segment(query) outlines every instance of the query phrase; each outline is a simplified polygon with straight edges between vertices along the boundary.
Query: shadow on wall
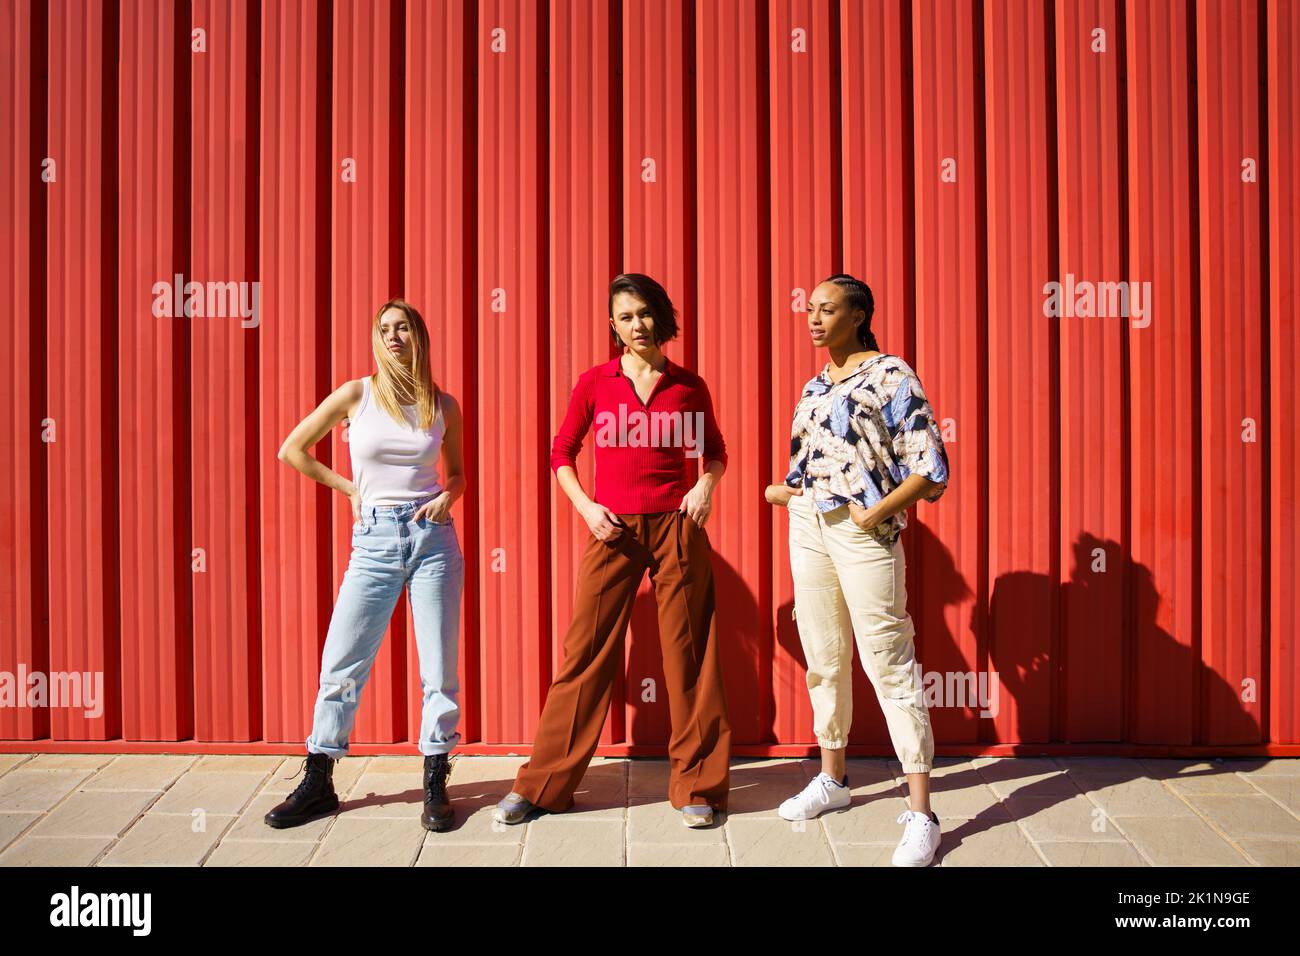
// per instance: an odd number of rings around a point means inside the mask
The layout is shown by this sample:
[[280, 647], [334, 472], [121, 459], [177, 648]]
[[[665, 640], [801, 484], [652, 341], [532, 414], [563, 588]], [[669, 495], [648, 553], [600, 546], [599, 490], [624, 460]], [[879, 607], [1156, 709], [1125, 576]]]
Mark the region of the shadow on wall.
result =
[[[1229, 681], [1201, 663], [1194, 647], [1181, 643], [1157, 624], [1161, 601], [1150, 569], [1124, 553], [1119, 542], [1084, 534], [1073, 543], [1070, 577], [1059, 585], [1047, 574], [1011, 571], [993, 580], [987, 609], [971, 606], [960, 643], [953, 624], [974, 593], [948, 549], [923, 523], [913, 520], [903, 534], [908, 563], [909, 610], [917, 624], [917, 651], [923, 672], [935, 681], [952, 671], [963, 672], [975, 687], [977, 663], [961, 647], [987, 649], [987, 671], [995, 675], [998, 710], [1011, 720], [980, 716], [980, 703], [945, 700], [931, 711], [937, 743], [1143, 742], [1169, 744], [1202, 742], [1195, 717], [1215, 713], [1217, 739], [1258, 743], [1263, 730]], [[714, 552], [717, 618], [734, 744], [771, 743], [777, 739], [770, 651], [757, 640], [763, 630], [757, 598], [735, 568]], [[647, 579], [637, 597], [629, 630], [628, 672], [625, 699], [632, 709], [626, 739], [645, 745], [665, 745], [671, 731], [667, 694], [663, 681], [655, 599]], [[1110, 668], [1094, 668], [1095, 657], [1080, 661], [1072, 681], [1068, 659], [1062, 662], [1055, 693], [1052, 688], [1053, 626], [1020, 629], [1020, 621], [1064, 621], [1068, 612], [1076, 634], [1090, 634], [1112, 617], [1095, 609], [1124, 605], [1125, 587], [1128, 593], [1130, 644], [1114, 633], [1104, 643], [1119, 659]], [[893, 755], [883, 716], [855, 649], [853, 725], [849, 743]], [[1134, 673], [1127, 649], [1140, 639], [1144, 666], [1158, 666], [1166, 676], [1171, 703], [1142, 708], [1153, 723], [1125, 728], [1126, 690], [1134, 682], [1153, 687]], [[775, 644], [804, 670], [805, 661], [790, 600], [777, 609]], [[1062, 714], [1071, 715], [1071, 697], [1084, 705], [1074, 710], [1106, 715], [1099, 723], [1076, 719], [1061, 728], [1055, 741], [1047, 730], [1055, 695], [1065, 696]], [[804, 686], [789, 689], [803, 717], [792, 743], [814, 743]], [[1107, 555], [1107, 575], [1103, 578], [1091, 569], [1099, 551]], [[654, 701], [644, 700], [647, 678], [653, 681]], [[1198, 678], [1201, 707], [1194, 706]], [[777, 548], [777, 560], [785, 560], [784, 549]]]

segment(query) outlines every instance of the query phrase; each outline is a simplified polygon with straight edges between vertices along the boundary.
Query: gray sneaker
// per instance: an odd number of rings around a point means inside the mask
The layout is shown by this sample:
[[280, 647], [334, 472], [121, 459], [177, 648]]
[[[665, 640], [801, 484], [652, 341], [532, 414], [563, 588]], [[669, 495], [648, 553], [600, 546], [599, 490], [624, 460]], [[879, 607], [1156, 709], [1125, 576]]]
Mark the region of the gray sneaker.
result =
[[686, 805], [681, 808], [683, 825], [692, 828], [707, 827], [713, 823], [713, 808], [708, 805]]
[[503, 824], [513, 825], [521, 822], [535, 809], [535, 805], [519, 794], [512, 791], [495, 806], [493, 813], [493, 820]]

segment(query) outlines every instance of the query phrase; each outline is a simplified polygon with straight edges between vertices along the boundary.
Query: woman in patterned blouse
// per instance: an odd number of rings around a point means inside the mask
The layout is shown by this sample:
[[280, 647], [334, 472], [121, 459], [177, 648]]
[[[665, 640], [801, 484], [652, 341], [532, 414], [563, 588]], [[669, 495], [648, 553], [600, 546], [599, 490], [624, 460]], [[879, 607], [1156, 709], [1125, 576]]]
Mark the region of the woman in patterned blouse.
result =
[[891, 741], [908, 781], [909, 808], [897, 819], [906, 827], [892, 858], [895, 865], [929, 865], [939, 842], [939, 821], [929, 807], [929, 777], [933, 756], [933, 736], [923, 694], [921, 668], [914, 651], [914, 626], [906, 607], [905, 563], [900, 536], [909, 506], [920, 499], [939, 500], [949, 478], [947, 457], [934, 415], [917, 376], [901, 357], [880, 352], [870, 326], [875, 303], [868, 285], [843, 273], [829, 278], [815, 288], [807, 306], [812, 343], [828, 350], [830, 360], [805, 387], [793, 417], [789, 471], [783, 483], [767, 487], [766, 499], [790, 512], [789, 540], [797, 625], [807, 664], [807, 681], [823, 768], [801, 793], [783, 802], [778, 812], [786, 819], [803, 820], [851, 804], [844, 752], [851, 724], [853, 643], [856, 634], [859, 654], [885, 715]]

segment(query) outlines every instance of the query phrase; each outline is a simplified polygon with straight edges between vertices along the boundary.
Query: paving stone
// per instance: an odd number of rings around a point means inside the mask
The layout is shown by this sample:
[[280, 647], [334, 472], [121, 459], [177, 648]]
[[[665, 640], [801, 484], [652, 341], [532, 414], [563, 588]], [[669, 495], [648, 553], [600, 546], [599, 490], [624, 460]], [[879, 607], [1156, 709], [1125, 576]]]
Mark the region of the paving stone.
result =
[[713, 843], [720, 845], [726, 843], [719, 813], [715, 815], [715, 825], [696, 829], [687, 827], [683, 824], [681, 811], [664, 802], [632, 806], [628, 809], [627, 840], [630, 844], [675, 844], [698, 845]]
[[1197, 817], [1124, 817], [1117, 823], [1129, 841], [1156, 866], [1234, 866], [1249, 865], [1244, 857], [1207, 824]]
[[352, 788], [347, 799], [342, 801], [339, 818], [387, 818], [418, 821], [423, 805], [422, 777], [418, 774], [399, 773], [390, 771], [374, 772], [368, 768]]
[[579, 816], [586, 818], [596, 817], [621, 820], [628, 804], [627, 771], [626, 761], [609, 761], [600, 763], [592, 762], [574, 794], [574, 807], [563, 815], [569, 818]]
[[1045, 842], [1039, 844], [1038, 849], [1047, 859], [1050, 866], [1065, 867], [1140, 867], [1149, 865], [1132, 845], [1126, 842]]
[[652, 844], [630, 843], [627, 849], [627, 866], [648, 867], [724, 867], [730, 865], [728, 849], [724, 841], [715, 844], [689, 845], [656, 843]]
[[[731, 768], [727, 813], [732, 818], [756, 817], [780, 819], [776, 809], [784, 800], [799, 793], [808, 782], [797, 760], [780, 761], [747, 761]], [[868, 788], [893, 788], [892, 780], [874, 780], [864, 785]], [[852, 776], [849, 783], [854, 784]]]
[[1051, 758], [1058, 768], [1073, 773], [1103, 773], [1112, 772], [1128, 774], [1135, 777], [1147, 775], [1145, 768], [1134, 758], [1100, 756], [1096, 757], [1059, 757]]
[[84, 789], [103, 790], [143, 790], [160, 791], [166, 789], [198, 760], [193, 755], [140, 755], [128, 754], [118, 756], [85, 782]]
[[824, 829], [829, 840], [834, 843], [883, 843], [896, 844], [903, 834], [903, 824], [896, 822], [899, 816], [909, 805], [894, 791], [862, 800], [856, 799], [848, 809], [823, 812], [816, 820]]
[[1029, 867], [1046, 865], [1031, 842], [1014, 822], [997, 823], [990, 826], [965, 821], [943, 834], [936, 855], [936, 864], [944, 866], [995, 866], [1000, 867], [1023, 866]]
[[1258, 762], [1258, 765], [1248, 770], [1238, 771], [1247, 775], [1300, 777], [1300, 758], [1268, 758]]
[[[932, 788], [940, 780], [946, 781], [949, 786], [954, 787], [973, 784], [983, 784], [985, 780], [973, 758], [960, 757], [936, 757], [933, 762], [930, 776]], [[901, 766], [891, 761], [898, 770], [897, 776], [901, 775]]]
[[967, 762], [963, 767], [945, 768], [931, 775], [930, 805], [933, 810], [942, 820], [949, 818], [966, 818], [988, 815], [1001, 819], [1009, 816], [998, 796], [979, 773], [977, 768]]
[[1079, 790], [1066, 771], [1062, 770], [1052, 758], [981, 758], [974, 759], [979, 774], [997, 796], [1003, 799], [1017, 793], [1036, 796], [1070, 796], [1078, 794]]
[[730, 774], [733, 784], [738, 780], [746, 780], [751, 778], [784, 780], [790, 778], [805, 777], [802, 767], [802, 760], [795, 758], [734, 758], [730, 766]]
[[876, 844], [834, 844], [833, 849], [837, 865], [847, 867], [893, 867], [892, 858], [896, 843]]
[[1206, 770], [1212, 769], [1212, 765], [1206, 762], [1184, 758], [1137, 758], [1137, 763], [1143, 767], [1147, 775], [1155, 779], [1166, 779], [1188, 771], [1199, 769]]
[[333, 814], [329, 815], [295, 827], [280, 829], [270, 827], [264, 821], [265, 814], [284, 799], [280, 795], [263, 793], [257, 796], [237, 819], [226, 838], [244, 841], [301, 842], [314, 843], [320, 840], [337, 817]]
[[[448, 867], [471, 866], [509, 867], [518, 866], [522, 848], [516, 844], [482, 844], [462, 843], [450, 844], [439, 840], [435, 842], [426, 841], [415, 866], [444, 866]], [[443, 834], [430, 834], [431, 838]]]
[[1247, 779], [1230, 772], [1220, 771], [1213, 771], [1198, 775], [1183, 775], [1167, 778], [1165, 783], [1177, 793], [1185, 796], [1196, 795], [1250, 795], [1258, 792]]
[[1300, 816], [1300, 777], [1274, 773], [1270, 774], [1246, 775], [1244, 779], [1254, 788], [1279, 803], [1292, 813]]
[[1125, 838], [1106, 815], [1103, 809], [1084, 796], [1023, 796], [1018, 794], [1005, 800], [1004, 804], [1013, 818], [1019, 822], [1030, 838], [1036, 842], [1122, 842]]
[[1091, 799], [1105, 809], [1108, 815], [1114, 818], [1126, 816], [1195, 816], [1191, 807], [1160, 780], [1143, 776], [1135, 777], [1127, 773], [1120, 774], [1105, 772], [1071, 772], [1071, 776], [1080, 789]]
[[83, 769], [49, 770], [30, 769], [23, 767], [11, 771], [0, 778], [0, 812], [42, 812], [51, 809], [90, 775], [91, 771]]
[[[1238, 757], [1226, 757], [1212, 760], [1212, 765], [1239, 775], [1247, 775], [1257, 773], [1276, 773], [1284, 775], [1297, 775], [1300, 771], [1282, 766], [1275, 766], [1280, 761], [1290, 761], [1294, 764], [1298, 758]], [[1269, 769], [1270, 765], [1274, 765], [1272, 770]]]
[[230, 840], [226, 838], [209, 856], [204, 865], [208, 867], [231, 866], [243, 867], [248, 866], [305, 866], [316, 848], [316, 844], [304, 842], [275, 842]]
[[0, 776], [2, 776], [10, 770], [25, 763], [30, 762], [30, 755], [24, 754], [0, 754]]
[[1288, 839], [1300, 841], [1300, 821], [1265, 795], [1245, 795], [1191, 794], [1187, 800], [1217, 827], [1234, 840], [1249, 839]]
[[[302, 756], [0, 754], [0, 866], [174, 865], [279, 866], [352, 864], [409, 866], [620, 865], [648, 866], [807, 865], [888, 866], [903, 828], [895, 819], [907, 807], [905, 777], [891, 758], [853, 758], [846, 763], [854, 794], [850, 808], [798, 824], [780, 820], [775, 809], [820, 770], [819, 758], [738, 759], [732, 764], [730, 808], [713, 829], [689, 830], [667, 800], [668, 763], [664, 759], [593, 759], [570, 812], [535, 816], [527, 825], [509, 827], [492, 822], [492, 808], [511, 786], [524, 757], [454, 757], [449, 789], [456, 815], [452, 831], [434, 834], [420, 827], [423, 757], [406, 755], [347, 758], [334, 767], [343, 810], [301, 827], [279, 830], [265, 826], [262, 816], [301, 781]], [[1131, 866], [1300, 865], [1300, 760], [1253, 758], [1222, 760], [1129, 760], [1122, 758], [940, 758], [930, 776], [931, 802], [944, 824], [938, 865]], [[206, 833], [193, 833], [191, 809], [205, 809]], [[1104, 820], [1105, 830], [1093, 832], [1093, 820]]]
[[426, 832], [418, 821], [377, 817], [339, 817], [329, 829], [311, 862], [311, 866], [386, 866], [409, 867], [416, 863]]
[[834, 866], [834, 860], [826, 835], [816, 820], [793, 823], [777, 818], [773, 819], [753, 817], [733, 818], [727, 821], [727, 834], [734, 866]]
[[[846, 770], [851, 786], [860, 783], [894, 779], [897, 775], [890, 761], [877, 758], [848, 758], [846, 762]], [[792, 766], [797, 766], [805, 781], [810, 780], [821, 771], [821, 758], [805, 758], [792, 761]]]
[[1300, 843], [1294, 840], [1278, 841], [1256, 840], [1242, 840], [1239, 845], [1256, 864], [1263, 866], [1290, 867], [1300, 866]]
[[1237, 775], [1233, 763], [1222, 761], [1199, 761], [1183, 759], [1144, 759], [1139, 762], [1148, 770], [1148, 774], [1154, 778], [1166, 781], [1175, 792], [1180, 794], [1203, 793], [1249, 794], [1255, 792], [1248, 781]]
[[199, 866], [235, 818], [229, 816], [207, 815], [202, 830], [196, 833], [193, 827], [194, 819], [187, 815], [173, 814], [146, 814], [131, 827], [100, 861], [100, 866]]
[[379, 774], [388, 773], [401, 774], [418, 780], [422, 779], [423, 767], [423, 756], [389, 755], [378, 755], [370, 758], [370, 762], [366, 769], [366, 774]]
[[622, 866], [624, 862], [624, 825], [622, 821], [595, 818], [581, 819], [556, 819], [544, 826], [529, 822], [523, 850], [522, 866]]
[[44, 837], [101, 837], [116, 839], [139, 818], [156, 798], [156, 793], [145, 791], [79, 791], [72, 794], [44, 817], [32, 830], [32, 834]]
[[115, 754], [36, 754], [28, 764], [30, 769], [76, 769], [97, 770], [111, 762], [115, 759]]
[[510, 792], [519, 767], [526, 762], [526, 758], [518, 757], [474, 756], [454, 755], [452, 762], [452, 770], [449, 781], [449, 786], [474, 784], [484, 792], [499, 793], [498, 800]]
[[236, 815], [246, 806], [265, 779], [265, 773], [249, 772], [234, 772], [221, 774], [191, 771], [185, 774], [165, 792], [151, 812], [188, 813], [199, 807], [209, 813]]
[[189, 773], [258, 773], [264, 775], [272, 773], [286, 761], [284, 755], [209, 755], [203, 757], [190, 769]]
[[0, 812], [0, 849], [4, 848], [14, 841], [40, 817], [40, 813], [32, 812]]
[[44, 837], [29, 835], [21, 838], [0, 854], [0, 866], [7, 867], [82, 867], [89, 866], [96, 858], [113, 840], [107, 837]]
[[635, 758], [627, 761], [628, 779], [627, 783], [629, 798], [644, 797], [653, 800], [666, 799], [668, 787], [669, 769], [666, 761], [647, 758]]
[[[901, 767], [897, 761], [883, 758], [846, 758], [846, 771], [852, 785], [861, 780], [874, 781], [872, 780], [895, 779], [901, 774]], [[814, 775], [820, 768], [819, 761], [813, 761]]]

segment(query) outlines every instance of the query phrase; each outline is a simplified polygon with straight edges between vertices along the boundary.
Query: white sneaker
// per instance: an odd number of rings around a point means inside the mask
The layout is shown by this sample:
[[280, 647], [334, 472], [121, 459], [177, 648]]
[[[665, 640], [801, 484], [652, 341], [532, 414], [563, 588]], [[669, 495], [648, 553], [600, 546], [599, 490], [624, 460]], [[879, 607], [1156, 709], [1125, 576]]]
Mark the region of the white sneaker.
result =
[[777, 812], [784, 820], [795, 821], [811, 819], [828, 810], [848, 807], [851, 802], [851, 790], [824, 772], [819, 772], [800, 793], [782, 802]]
[[925, 814], [907, 809], [897, 818], [896, 823], [906, 823], [903, 835], [892, 856], [892, 861], [895, 866], [925, 867], [930, 864], [940, 843], [941, 829], [936, 816], [932, 819]]

